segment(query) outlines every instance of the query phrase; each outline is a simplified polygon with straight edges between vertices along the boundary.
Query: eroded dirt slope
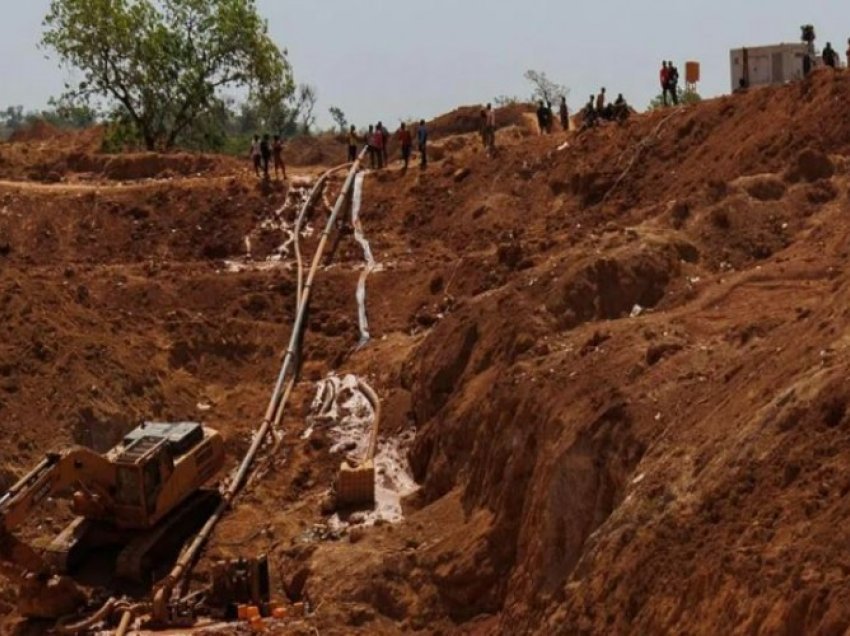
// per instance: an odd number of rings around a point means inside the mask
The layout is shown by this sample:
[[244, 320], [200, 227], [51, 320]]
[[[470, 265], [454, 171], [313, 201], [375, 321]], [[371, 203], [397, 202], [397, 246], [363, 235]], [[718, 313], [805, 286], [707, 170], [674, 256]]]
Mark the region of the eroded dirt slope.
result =
[[[369, 279], [367, 304], [373, 340], [359, 350], [354, 292], [363, 258], [348, 229], [341, 230], [332, 261], [321, 272], [310, 316], [303, 379], [286, 418], [285, 452], [266, 468], [215, 534], [198, 574], [217, 556], [267, 551], [276, 563], [276, 588], [298, 598], [306, 590], [320, 609], [312, 624], [324, 633], [811, 633], [840, 634], [850, 627], [847, 534], [850, 450], [847, 377], [850, 122], [836, 105], [850, 99], [850, 75], [818, 73], [807, 83], [763, 90], [637, 117], [626, 125], [540, 139], [518, 124], [501, 130], [496, 158], [481, 153], [474, 131], [445, 138], [432, 169], [368, 175], [361, 217], [380, 268]], [[5, 483], [58, 441], [107, 446], [140, 418], [203, 419], [225, 433], [232, 462], [242, 453], [264, 410], [293, 314], [295, 281], [283, 223], [269, 222], [288, 196], [285, 187], [263, 188], [244, 174], [228, 175], [221, 165], [214, 175], [117, 186], [98, 176], [92, 184], [6, 183], [0, 187], [0, 289], [1, 294], [0, 430], [10, 441], [2, 457]], [[324, 497], [341, 458], [324, 429], [303, 438], [318, 380], [331, 371], [367, 377], [385, 402], [384, 439], [410, 438], [410, 470], [422, 488], [407, 500], [404, 522], [331, 532]], [[63, 513], [59, 505], [34, 536], [57, 529]]]

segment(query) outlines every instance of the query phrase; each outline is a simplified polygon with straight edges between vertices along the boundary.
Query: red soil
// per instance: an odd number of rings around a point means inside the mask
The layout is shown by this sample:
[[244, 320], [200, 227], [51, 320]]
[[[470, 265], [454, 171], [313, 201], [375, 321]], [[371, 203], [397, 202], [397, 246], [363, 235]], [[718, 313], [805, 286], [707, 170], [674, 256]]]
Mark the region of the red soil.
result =
[[[354, 291], [362, 255], [348, 232], [342, 232], [332, 268], [321, 272], [310, 314], [303, 379], [286, 419], [286, 451], [248, 491], [217, 531], [199, 572], [216, 556], [268, 551], [280, 572], [276, 587], [303, 588], [322, 606], [311, 624], [323, 633], [691, 633], [840, 634], [850, 628], [850, 587], [846, 555], [850, 453], [847, 256], [850, 242], [850, 121], [836, 105], [850, 101], [850, 75], [819, 72], [806, 83], [754, 91], [574, 135], [530, 138], [521, 121], [500, 131], [495, 159], [482, 152], [474, 130], [456, 129], [440, 143], [442, 159], [426, 172], [392, 170], [368, 177], [361, 216], [376, 256], [387, 268], [369, 278], [368, 306], [374, 340], [358, 351]], [[282, 238], [275, 230], [257, 231], [258, 223], [283, 202], [283, 189], [263, 189], [244, 174], [218, 178], [230, 164], [212, 159], [213, 176], [117, 186], [98, 173], [92, 185], [0, 184], [0, 431], [9, 441], [0, 476], [7, 483], [53, 444], [76, 441], [105, 448], [139, 418], [203, 418], [225, 433], [232, 461], [242, 453], [264, 409], [292, 317], [294, 274], [284, 269], [227, 273], [221, 262], [244, 254], [244, 235], [255, 235], [254, 255], [262, 259]], [[410, 464], [422, 488], [408, 503], [407, 521], [326, 542], [309, 531], [324, 518], [321, 503], [339, 461], [322, 435], [307, 442], [299, 438], [316, 380], [330, 370], [367, 375], [385, 402], [387, 435], [416, 429]], [[54, 503], [34, 537], [58, 530], [64, 509]], [[197, 411], [199, 401], [213, 405], [205, 416]], [[19, 175], [19, 163], [0, 166]]]

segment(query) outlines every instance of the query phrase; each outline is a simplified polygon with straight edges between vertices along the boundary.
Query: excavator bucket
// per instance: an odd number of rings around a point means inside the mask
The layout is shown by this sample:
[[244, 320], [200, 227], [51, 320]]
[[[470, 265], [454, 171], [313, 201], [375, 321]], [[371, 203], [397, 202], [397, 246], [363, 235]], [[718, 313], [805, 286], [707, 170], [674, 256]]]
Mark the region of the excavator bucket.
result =
[[340, 468], [337, 481], [337, 504], [341, 508], [371, 505], [375, 503], [375, 472], [374, 463], [370, 460], [356, 466], [344, 461]]
[[81, 590], [73, 580], [66, 576], [47, 576], [31, 573], [26, 576], [19, 589], [18, 598], [18, 610], [23, 617], [44, 620], [55, 620], [73, 614], [88, 601], [86, 594]]
[[[85, 593], [69, 577], [35, 573], [44, 571], [45, 565], [42, 559], [31, 547], [17, 539], [14, 535], [3, 528], [0, 523], [0, 572], [11, 579], [19, 581], [18, 600], [18, 609], [21, 615], [28, 618], [54, 620], [73, 613], [88, 601]], [[22, 573], [29, 570], [28, 575]]]

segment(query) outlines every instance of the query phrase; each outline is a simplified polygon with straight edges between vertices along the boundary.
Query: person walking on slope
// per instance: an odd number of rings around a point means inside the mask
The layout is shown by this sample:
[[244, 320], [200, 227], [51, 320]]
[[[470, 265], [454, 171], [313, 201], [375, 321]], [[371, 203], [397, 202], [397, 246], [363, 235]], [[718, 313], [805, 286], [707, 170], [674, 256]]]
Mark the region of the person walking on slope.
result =
[[357, 157], [357, 148], [359, 140], [358, 136], [356, 132], [356, 127], [353, 125], [351, 125], [348, 135], [348, 161], [351, 162], [355, 161]]
[[404, 171], [408, 171], [410, 157], [412, 152], [412, 136], [405, 123], [401, 123], [401, 127], [397, 134], [398, 139], [401, 145], [401, 153], [404, 164]]
[[420, 122], [417, 132], [417, 136], [418, 148], [420, 153], [421, 159], [420, 167], [423, 169], [427, 168], [427, 153], [428, 133], [425, 121], [423, 118]]
[[678, 105], [679, 101], [678, 94], [679, 73], [672, 61], [668, 61], [668, 79], [669, 89], [672, 99], [674, 105]]
[[272, 153], [270, 140], [268, 134], [264, 134], [260, 146], [263, 174], [264, 179], [267, 180], [270, 178], [269, 170]]
[[666, 61], [663, 61], [659, 76], [661, 86], [662, 90], [662, 101], [664, 106], [668, 106], [667, 96], [669, 88], [669, 70]]
[[286, 169], [282, 154], [283, 150], [283, 144], [280, 135], [275, 135], [272, 147], [274, 165], [275, 177], [279, 179], [281, 174], [284, 181], [287, 181]]
[[562, 96], [561, 99], [559, 110], [560, 123], [564, 132], [569, 132], [569, 111], [565, 96]]
[[838, 59], [838, 55], [832, 47], [830, 42], [828, 42], [825, 47], [822, 54], [823, 61], [825, 65], [830, 67], [834, 69], [837, 67]]
[[495, 111], [490, 103], [488, 103], [486, 109], [486, 120], [487, 142], [487, 146], [490, 151], [495, 150], [496, 120], [496, 116]]
[[259, 135], [254, 135], [250, 150], [250, 157], [254, 166], [256, 176], [260, 177], [261, 159], [261, 151], [260, 146], [261, 144]]

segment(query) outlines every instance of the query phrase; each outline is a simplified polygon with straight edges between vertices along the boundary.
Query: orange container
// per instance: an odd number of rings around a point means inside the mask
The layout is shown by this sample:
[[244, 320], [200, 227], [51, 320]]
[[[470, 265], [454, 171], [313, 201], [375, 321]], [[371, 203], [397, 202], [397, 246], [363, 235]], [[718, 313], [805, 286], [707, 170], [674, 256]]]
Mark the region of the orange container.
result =
[[689, 84], [697, 84], [700, 80], [700, 66], [699, 62], [691, 61], [686, 62], [686, 82]]
[[237, 610], [237, 615], [239, 620], [248, 620], [248, 605], [238, 605]]
[[248, 606], [246, 616], [247, 620], [252, 622], [256, 619], [260, 619], [260, 612], [258, 606]]
[[286, 618], [287, 614], [286, 608], [281, 607], [277, 607], [273, 609], [272, 616], [275, 619], [282, 619]]
[[263, 632], [267, 629], [265, 623], [262, 618], [258, 617], [254, 617], [256, 618], [251, 619], [250, 624], [252, 631], [257, 632]]

